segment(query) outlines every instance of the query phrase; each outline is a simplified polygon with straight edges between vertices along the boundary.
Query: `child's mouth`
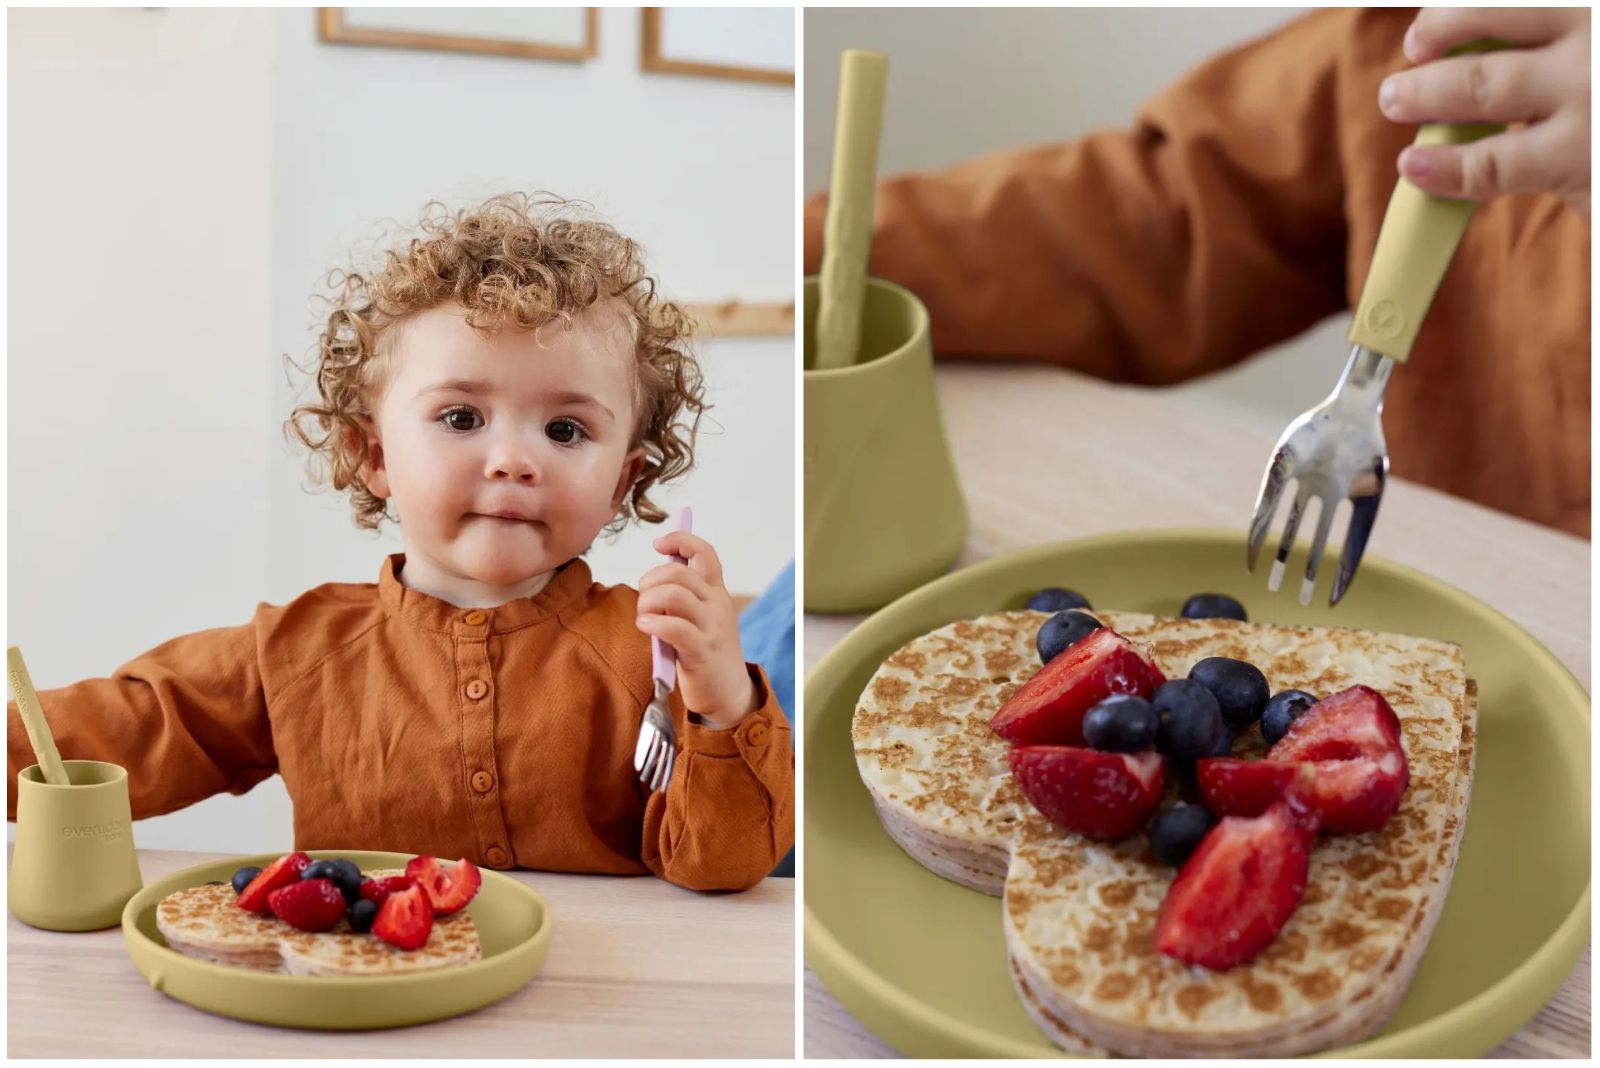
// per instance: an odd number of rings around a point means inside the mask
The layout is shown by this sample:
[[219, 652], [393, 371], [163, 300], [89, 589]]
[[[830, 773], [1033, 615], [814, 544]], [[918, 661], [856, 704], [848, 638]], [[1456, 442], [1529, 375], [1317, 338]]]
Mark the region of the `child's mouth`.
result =
[[503, 510], [489, 513], [472, 513], [473, 516], [506, 522], [525, 523], [537, 522], [533, 517], [510, 510]]

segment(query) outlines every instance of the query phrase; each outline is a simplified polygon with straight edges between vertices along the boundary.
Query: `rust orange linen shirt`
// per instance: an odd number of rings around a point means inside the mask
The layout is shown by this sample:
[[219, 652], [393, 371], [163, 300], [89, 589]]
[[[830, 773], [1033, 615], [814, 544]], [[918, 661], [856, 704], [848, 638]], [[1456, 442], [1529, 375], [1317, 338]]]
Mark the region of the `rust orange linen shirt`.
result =
[[[39, 693], [63, 758], [107, 760], [127, 767], [134, 819], [170, 812], [223, 791], [240, 794], [279, 772], [293, 802], [294, 844], [299, 849], [377, 849], [471, 858], [488, 867], [627, 874], [650, 873], [695, 889], [744, 889], [766, 876], [794, 841], [793, 754], [789, 727], [758, 666], [750, 668], [762, 705], [734, 728], [719, 731], [689, 720], [675, 691], [671, 710], [681, 749], [667, 794], [645, 794], [631, 762], [642, 712], [652, 693], [649, 641], [635, 626], [636, 590], [596, 584], [583, 560], [572, 560], [538, 594], [489, 609], [463, 609], [404, 587], [396, 577], [404, 556], [388, 558], [376, 584], [324, 584], [281, 606], [260, 605], [251, 623], [174, 638], [121, 667], [114, 675]], [[16, 819], [16, 775], [36, 760], [14, 703], [8, 709], [8, 819]]]
[[[1172, 384], [1235, 364], [1356, 305], [1397, 175], [1396, 158], [1417, 130], [1383, 118], [1376, 97], [1383, 77], [1410, 67], [1401, 44], [1414, 9], [1327, 9], [1204, 63], [1144, 105], [1131, 129], [1098, 131], [1078, 140], [992, 154], [938, 172], [891, 177], [880, 184], [870, 274], [903, 283], [930, 308], [933, 346], [941, 356], [1052, 361], [1111, 380], [1148, 385]], [[1499, 197], [1476, 208], [1411, 354], [1387, 385], [1385, 427], [1395, 475], [1581, 536], [1590, 529], [1590, 223], [1552, 194]], [[819, 265], [824, 200], [806, 203], [806, 271]], [[1349, 350], [1329, 351], [1324, 380], [1331, 390]]]

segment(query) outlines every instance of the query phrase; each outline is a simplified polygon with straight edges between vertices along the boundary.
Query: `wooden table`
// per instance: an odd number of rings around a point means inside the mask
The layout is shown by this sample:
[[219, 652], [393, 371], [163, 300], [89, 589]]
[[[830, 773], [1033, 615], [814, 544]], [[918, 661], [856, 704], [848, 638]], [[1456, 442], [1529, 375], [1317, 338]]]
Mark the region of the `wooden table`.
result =
[[[1224, 422], [1211, 422], [1164, 399], [1158, 391], [1112, 385], [1047, 366], [943, 364], [936, 371], [939, 395], [968, 506], [972, 529], [957, 567], [1041, 543], [1114, 531], [1183, 526], [1245, 527], [1273, 441]], [[1423, 570], [1491, 604], [1536, 636], [1589, 687], [1591, 543], [1397, 479], [1390, 482], [1367, 551]], [[1566, 983], [1546, 1007], [1493, 1054], [1508, 1057], [1588, 1057], [1590, 1052], [1590, 958], [1587, 950]], [[807, 1057], [883, 1057], [897, 1054], [853, 1019], [807, 967], [805, 972], [804, 1051]], [[806, 615], [804, 626], [804, 663], [807, 670], [865, 617]]]
[[[770, 878], [740, 895], [689, 892], [652, 877], [626, 878], [519, 871], [508, 873], [546, 898], [556, 925], [547, 962], [533, 981], [510, 997], [465, 1016], [400, 1030], [361, 1032], [298, 1031], [251, 1024], [202, 1012], [153, 991], [126, 956], [121, 930], [67, 934], [35, 930], [8, 916], [8, 1056], [13, 1057], [178, 1057], [413, 1058], [703, 1057], [792, 1058], [795, 1048], [794, 881]], [[139, 860], [146, 884], [174, 871], [227, 854], [141, 850]], [[93, 1027], [81, 1026], [87, 1008], [93, 1008]]]

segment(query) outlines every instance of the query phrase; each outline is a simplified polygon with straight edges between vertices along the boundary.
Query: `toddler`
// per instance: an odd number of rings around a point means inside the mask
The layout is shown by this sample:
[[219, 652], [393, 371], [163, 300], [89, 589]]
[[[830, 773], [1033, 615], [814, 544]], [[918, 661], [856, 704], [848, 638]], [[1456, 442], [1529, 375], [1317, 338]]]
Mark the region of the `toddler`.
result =
[[[298, 407], [287, 425], [335, 490], [348, 491], [358, 527], [398, 521], [405, 550], [386, 559], [375, 583], [321, 585], [283, 606], [260, 605], [250, 623], [172, 638], [114, 673], [39, 694], [64, 758], [105, 760], [128, 767], [133, 817], [162, 815], [222, 791], [240, 794], [277, 772], [293, 798], [295, 849], [377, 849], [470, 858], [483, 866], [620, 874], [650, 872], [691, 889], [744, 889], [764, 878], [793, 842], [793, 759], [789, 728], [760, 668], [745, 662], [716, 552], [704, 538], [674, 531], [653, 546], [688, 560], [654, 567], [635, 589], [595, 584], [581, 556], [601, 530], [665, 518], [649, 491], [690, 469], [703, 392], [683, 310], [659, 298], [634, 243], [609, 226], [579, 217], [564, 203], [509, 195], [455, 214], [435, 210], [370, 273], [340, 275], [319, 346], [315, 401]], [[649, 635], [675, 645], [680, 668], [670, 707], [680, 749], [668, 790], [653, 795], [637, 782], [632, 763], [642, 712], [652, 693]], [[17, 772], [36, 761], [13, 703], [8, 710], [8, 818], [15, 820]]]

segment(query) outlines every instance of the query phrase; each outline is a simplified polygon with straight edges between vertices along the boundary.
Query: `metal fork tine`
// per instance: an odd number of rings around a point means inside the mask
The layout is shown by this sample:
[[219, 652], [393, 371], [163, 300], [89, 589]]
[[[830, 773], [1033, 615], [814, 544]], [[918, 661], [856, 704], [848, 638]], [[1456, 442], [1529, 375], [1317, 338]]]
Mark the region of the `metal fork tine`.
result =
[[1337, 501], [1329, 498], [1320, 498], [1318, 521], [1299, 597], [1299, 603], [1304, 606], [1310, 604], [1321, 559], [1324, 552], [1334, 513], [1337, 507]]
[[1289, 458], [1281, 448], [1275, 454], [1264, 476], [1251, 522], [1247, 547], [1247, 569], [1253, 572], [1259, 557], [1259, 553], [1276, 514], [1285, 488], [1290, 480], [1288, 476]]
[[1268, 582], [1269, 592], [1277, 592], [1280, 588], [1287, 560], [1292, 552], [1299, 525], [1311, 492], [1306, 485], [1301, 484], [1298, 489], [1284, 528]]
[[672, 757], [672, 751], [670, 746], [663, 746], [656, 765], [656, 773], [652, 782], [652, 789], [658, 791], [662, 789], [666, 781]]
[[640, 781], [648, 784], [653, 775], [657, 752], [661, 743], [660, 732], [650, 723], [646, 722], [643, 729], [649, 733], [649, 743], [644, 763], [641, 769]]
[[635, 749], [633, 764], [635, 771], [642, 774], [647, 766], [647, 760], [653, 729], [647, 721], [641, 723]]
[[1374, 524], [1386, 480], [1386, 461], [1381, 457], [1366, 474], [1353, 485], [1351, 495], [1352, 513], [1330, 599], [1330, 604], [1337, 604], [1348, 589], [1363, 555], [1367, 541]]
[[664, 794], [670, 781], [675, 764], [675, 749], [669, 746], [666, 751], [659, 788]]

